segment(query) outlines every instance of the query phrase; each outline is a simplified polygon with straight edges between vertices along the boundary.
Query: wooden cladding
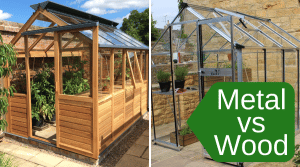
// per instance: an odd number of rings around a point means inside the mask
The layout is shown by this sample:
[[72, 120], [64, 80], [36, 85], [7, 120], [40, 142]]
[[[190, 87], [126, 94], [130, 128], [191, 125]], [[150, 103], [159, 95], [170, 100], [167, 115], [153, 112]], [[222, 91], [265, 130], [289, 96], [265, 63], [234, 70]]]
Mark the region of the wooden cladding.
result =
[[8, 125], [12, 127], [7, 127], [11, 130], [10, 133], [11, 133], [25, 137], [28, 137], [28, 133], [29, 129], [28, 126], [27, 111], [26, 102], [27, 104], [26, 96], [25, 94], [21, 94], [15, 93], [14, 97], [12, 97], [8, 100], [10, 101], [9, 105], [8, 110], [10, 117], [9, 116], [10, 120], [7, 122], [11, 122], [12, 123]]
[[93, 145], [93, 124], [92, 120], [93, 117], [92, 103], [89, 98], [85, 97], [77, 98], [70, 96], [68, 101], [66, 98], [65, 99], [66, 95], [59, 95], [59, 119], [58, 119], [60, 127], [58, 129], [60, 136], [60, 143], [65, 147], [71, 147], [78, 151], [83, 151], [92, 154], [93, 150], [92, 151]]

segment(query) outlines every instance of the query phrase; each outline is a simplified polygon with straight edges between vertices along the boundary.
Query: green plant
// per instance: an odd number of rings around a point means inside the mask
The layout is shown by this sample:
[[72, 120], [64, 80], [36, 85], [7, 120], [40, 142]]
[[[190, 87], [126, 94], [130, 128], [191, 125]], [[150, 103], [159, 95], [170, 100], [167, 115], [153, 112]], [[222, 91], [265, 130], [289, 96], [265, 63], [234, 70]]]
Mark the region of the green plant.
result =
[[[117, 57], [119, 58], [114, 61], [116, 69], [114, 71], [115, 77], [114, 79], [115, 81], [119, 79], [118, 78], [122, 76], [122, 67], [123, 63], [122, 56], [120, 53], [116, 55], [119, 56]], [[126, 78], [127, 78], [131, 79], [130, 74], [130, 68], [128, 67], [129, 65], [127, 61], [126, 62]]]
[[193, 133], [188, 124], [186, 124], [182, 130], [181, 128], [180, 135], [182, 136]]
[[295, 147], [295, 151], [294, 158], [293, 157], [292, 161], [296, 166], [300, 165], [300, 148], [299, 150], [300, 146], [298, 143]]
[[188, 71], [188, 66], [183, 66], [185, 67], [177, 67], [175, 70], [176, 81], [177, 80], [179, 80], [184, 81], [185, 79], [186, 74], [187, 76], [189, 69]]
[[37, 73], [33, 78], [32, 82], [31, 83], [31, 88], [32, 118], [34, 118], [39, 121], [42, 116], [45, 120], [47, 116], [50, 120], [55, 112], [55, 96], [54, 77], [53, 68], [53, 64], [48, 64], [46, 63], [42, 68], [42, 70], [37, 71]]
[[157, 72], [157, 76], [158, 82], [168, 82], [170, 79], [171, 74], [167, 72], [165, 72], [161, 70]]
[[[226, 62], [223, 64], [223, 68], [232, 68], [231, 62]], [[242, 64], [242, 68], [244, 69], [245, 68], [245, 64], [243, 62]], [[237, 63], [235, 63], [235, 68], [237, 71]]]
[[13, 164], [14, 159], [10, 157], [5, 157], [5, 154], [4, 153], [0, 153], [0, 166], [3, 167], [17, 167], [14, 165]]
[[[2, 78], [10, 76], [12, 74], [13, 74], [12, 66], [16, 65], [17, 60], [16, 56], [17, 52], [14, 49], [15, 46], [11, 44], [5, 44], [1, 35], [0, 33], [0, 77]], [[0, 130], [5, 130], [5, 127], [7, 127], [7, 123], [5, 119], [3, 119], [3, 117], [7, 112], [7, 107], [9, 106], [8, 99], [9, 96], [13, 96], [13, 93], [16, 92], [14, 85], [11, 86], [7, 88], [0, 88]]]
[[90, 84], [89, 86], [88, 80], [83, 78], [83, 73], [84, 75], [85, 71], [82, 67], [88, 62], [86, 61], [82, 61], [73, 57], [72, 56], [72, 61], [68, 60], [68, 70], [65, 71], [63, 75], [63, 92], [64, 94], [73, 95], [83, 92], [90, 89]]

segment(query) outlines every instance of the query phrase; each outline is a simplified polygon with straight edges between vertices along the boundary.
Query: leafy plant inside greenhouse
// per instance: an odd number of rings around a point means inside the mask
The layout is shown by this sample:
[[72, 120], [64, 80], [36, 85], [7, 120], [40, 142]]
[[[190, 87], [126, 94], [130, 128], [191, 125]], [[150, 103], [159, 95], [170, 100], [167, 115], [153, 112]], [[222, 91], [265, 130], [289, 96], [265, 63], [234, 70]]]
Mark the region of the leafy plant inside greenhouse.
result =
[[50, 120], [55, 112], [55, 105], [54, 107], [55, 101], [55, 96], [54, 77], [53, 68], [53, 64], [48, 64], [46, 63], [42, 69], [37, 72], [37, 73], [33, 78], [33, 79], [31, 83], [31, 93], [32, 113], [32, 118], [34, 118], [39, 121], [41, 117], [45, 120], [47, 116]]
[[84, 92], [85, 91], [90, 89], [90, 84], [89, 86], [88, 80], [83, 78], [83, 73], [84, 75], [85, 71], [82, 67], [88, 62], [86, 61], [82, 61], [79, 59], [74, 58], [76, 57], [70, 57], [72, 58], [67, 58], [68, 66], [67, 64], [67, 69], [63, 75], [63, 93], [65, 94], [72, 95]]
[[[32, 114], [32, 118], [35, 118], [38, 122], [42, 118], [43, 120], [47, 119], [51, 120], [55, 113], [55, 83], [53, 63], [48, 63], [50, 64], [45, 63], [41, 70], [37, 71], [37, 74], [33, 78], [31, 84]], [[68, 65], [65, 65], [65, 71], [63, 74], [63, 93], [71, 95], [77, 94], [90, 89], [89, 85], [88, 80], [83, 78], [84, 71], [83, 66], [87, 62], [81, 61], [72, 57], [67, 59], [65, 63], [68, 63]]]
[[[0, 77], [6, 77], [10, 76], [13, 72], [12, 66], [16, 65], [17, 60], [16, 56], [17, 54], [18, 53], [14, 50], [15, 46], [11, 44], [5, 44], [1, 35], [0, 33]], [[8, 102], [8, 98], [9, 96], [13, 96], [13, 93], [16, 91], [13, 84], [8, 88], [3, 88], [5, 87], [0, 88], [0, 130], [2, 130], [3, 131], [7, 125], [7, 123], [5, 119], [3, 119], [3, 117], [7, 112]]]

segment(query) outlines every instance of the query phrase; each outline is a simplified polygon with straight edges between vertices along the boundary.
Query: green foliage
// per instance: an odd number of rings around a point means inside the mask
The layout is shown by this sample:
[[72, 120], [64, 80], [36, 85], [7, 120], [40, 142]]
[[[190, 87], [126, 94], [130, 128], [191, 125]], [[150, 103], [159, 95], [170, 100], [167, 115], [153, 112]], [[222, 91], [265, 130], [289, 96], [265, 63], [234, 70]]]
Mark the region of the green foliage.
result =
[[168, 82], [170, 79], [171, 74], [167, 72], [165, 72], [161, 70], [157, 72], [157, 76], [158, 82]]
[[181, 81], [185, 80], [185, 76], [187, 75], [189, 70], [188, 71], [188, 66], [183, 66], [185, 67], [177, 67], [175, 70], [176, 81], [177, 80], [181, 80]]
[[186, 124], [182, 130], [181, 128], [180, 135], [182, 136], [193, 133], [188, 124]]
[[[132, 10], [128, 19], [126, 18], [123, 19], [123, 23], [121, 28], [120, 29], [131, 36], [140, 41], [146, 45], [149, 45], [149, 36], [150, 38], [149, 31], [149, 8], [146, 9], [146, 10], [140, 13], [136, 10]], [[156, 22], [152, 20], [151, 21], [151, 26], [152, 28], [151, 33], [152, 39], [150, 40], [158, 40], [156, 39], [160, 36], [159, 35], [158, 31], [154, 26]]]
[[[0, 78], [7, 77], [13, 73], [12, 66], [16, 65], [17, 58], [16, 57], [17, 52], [14, 49], [15, 46], [11, 44], [7, 44], [3, 43], [3, 39], [0, 33]], [[0, 88], [0, 130], [5, 130], [5, 128], [7, 125], [6, 119], [5, 121], [3, 118], [3, 117], [7, 112], [8, 102], [8, 98], [9, 96], [13, 96], [13, 93], [16, 92], [14, 85], [13, 85], [8, 88]]]
[[87, 63], [86, 61], [82, 61], [73, 57], [72, 56], [72, 60], [67, 63], [69, 63], [68, 68], [63, 75], [63, 93], [65, 94], [72, 95], [80, 93], [90, 89], [90, 86], [87, 79], [84, 79], [83, 76], [84, 72], [83, 65]]
[[[31, 83], [31, 89], [32, 117], [39, 121], [40, 118], [47, 119], [45, 118], [52, 119], [55, 112], [55, 88], [53, 68], [53, 63], [49, 64], [46, 63], [42, 68], [33, 78], [33, 80]], [[71, 95], [77, 94], [87, 90], [90, 88], [88, 81], [89, 80], [83, 79], [83, 75], [84, 71], [82, 67], [86, 62], [81, 60], [73, 58], [68, 58], [68, 70], [65, 71], [63, 75], [63, 93]]]
[[13, 160], [14, 162], [13, 158], [9, 157], [3, 157], [6, 155], [4, 153], [0, 153], [0, 166], [3, 167], [15, 167], [17, 166], [13, 165]]
[[[122, 65], [123, 63], [122, 56], [121, 54], [117, 54], [118, 58], [118, 59], [115, 60], [114, 63], [117, 68], [114, 71], [115, 77], [115, 81], [120, 77], [122, 76]], [[126, 78], [127, 78], [131, 79], [130, 74], [130, 68], [128, 67], [129, 65], [127, 61], [126, 62]]]
[[[187, 36], [189, 35], [185, 34], [184, 29], [184, 25], [181, 25], [181, 32], [179, 38], [184, 38], [182, 39], [189, 37]], [[178, 8], [180, 12], [182, 10], [182, 6], [181, 5], [183, 2], [183, 0], [178, 0]], [[180, 14], [180, 21], [183, 21], [183, 16], [184, 15]]]
[[292, 161], [296, 166], [300, 165], [300, 148], [299, 150], [300, 146], [298, 143], [295, 147], [295, 151], [294, 158], [293, 157]]
[[[225, 64], [223, 64], [223, 68], [232, 68], [231, 62], [225, 62]], [[242, 68], [244, 69], [245, 68], [245, 64], [243, 62], [242, 64]], [[237, 63], [235, 63], [235, 68], [237, 71]]]
[[38, 120], [39, 120], [42, 116], [45, 120], [47, 116], [50, 120], [55, 112], [55, 96], [54, 77], [53, 68], [53, 64], [48, 64], [46, 63], [42, 69], [43, 70], [38, 71], [36, 75], [34, 76], [32, 81], [31, 84], [31, 93], [32, 113], [32, 118], [34, 118]]
[[160, 36], [159, 30], [155, 27], [155, 26], [157, 22], [158, 21], [153, 20], [152, 14], [151, 16], [151, 41], [157, 41]]

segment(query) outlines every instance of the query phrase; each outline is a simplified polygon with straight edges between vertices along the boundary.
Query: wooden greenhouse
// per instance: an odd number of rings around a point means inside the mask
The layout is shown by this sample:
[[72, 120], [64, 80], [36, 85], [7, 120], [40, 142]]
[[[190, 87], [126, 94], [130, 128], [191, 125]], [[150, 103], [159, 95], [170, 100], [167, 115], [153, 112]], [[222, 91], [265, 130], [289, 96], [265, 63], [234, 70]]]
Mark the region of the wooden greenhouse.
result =
[[[35, 11], [10, 43], [14, 45], [19, 42], [24, 44], [24, 48], [15, 48], [18, 52], [17, 59], [17, 66], [23, 63], [25, 68], [12, 67], [16, 70], [15, 75], [5, 79], [5, 87], [17, 83], [17, 92], [9, 100], [8, 112], [6, 118], [8, 123], [7, 134], [39, 142], [47, 143], [57, 148], [66, 150], [89, 157], [93, 159], [98, 159], [100, 154], [107, 151], [109, 146], [113, 144], [130, 127], [147, 112], [148, 86], [148, 47], [115, 27], [118, 23], [49, 1], [45, 1], [31, 6]], [[55, 95], [53, 101], [55, 112], [51, 115], [56, 119], [53, 133], [49, 134], [33, 129], [33, 111], [38, 111], [39, 118], [48, 111], [42, 109], [48, 104], [38, 107], [33, 99], [38, 95], [34, 93], [33, 86], [40, 83], [36, 78], [43, 73], [45, 62], [52, 63], [54, 68], [49, 68], [49, 73], [53, 74], [53, 89]], [[72, 93], [67, 91], [68, 86], [74, 86], [69, 79], [73, 79], [75, 72], [86, 83], [83, 90], [74, 89]], [[28, 30], [35, 21], [51, 24], [47, 28]], [[77, 66], [71, 63], [76, 60], [83, 62]], [[45, 46], [44, 49], [35, 49], [36, 45]], [[24, 77], [24, 82], [20, 81]], [[45, 45], [48, 41], [49, 45]], [[17, 75], [21, 73], [25, 75]]]

